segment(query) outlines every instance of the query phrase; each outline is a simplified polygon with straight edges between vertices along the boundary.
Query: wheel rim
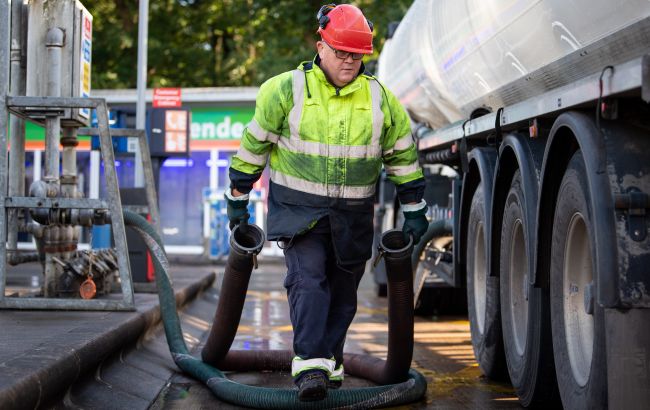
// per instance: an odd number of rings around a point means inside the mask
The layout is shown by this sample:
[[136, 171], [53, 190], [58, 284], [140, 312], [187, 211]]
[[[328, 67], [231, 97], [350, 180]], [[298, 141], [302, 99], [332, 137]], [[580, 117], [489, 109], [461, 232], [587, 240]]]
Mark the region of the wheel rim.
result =
[[522, 221], [518, 218], [514, 223], [510, 240], [509, 283], [510, 302], [509, 306], [512, 332], [513, 332], [516, 351], [519, 356], [523, 356], [526, 344], [528, 324], [528, 258], [525, 245], [525, 241]]
[[474, 262], [473, 266], [474, 280], [474, 291], [475, 309], [477, 320], [478, 329], [482, 335], [484, 331], [487, 291], [487, 271], [483, 223], [478, 223], [475, 235], [474, 246]]
[[585, 309], [585, 289], [593, 281], [593, 275], [590, 246], [590, 240], [585, 220], [581, 213], [577, 212], [572, 216], [569, 226], [565, 247], [565, 256], [563, 274], [563, 304], [565, 333], [568, 355], [573, 375], [576, 381], [581, 387], [587, 384], [590, 373], [593, 352], [594, 330], [594, 323], [593, 316], [588, 314]]

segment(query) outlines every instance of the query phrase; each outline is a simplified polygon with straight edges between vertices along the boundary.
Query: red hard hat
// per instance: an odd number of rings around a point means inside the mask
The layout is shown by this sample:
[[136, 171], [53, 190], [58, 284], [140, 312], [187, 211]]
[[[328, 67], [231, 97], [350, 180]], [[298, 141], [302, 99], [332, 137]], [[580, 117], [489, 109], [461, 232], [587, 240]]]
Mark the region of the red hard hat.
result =
[[323, 40], [331, 46], [336, 49], [353, 53], [371, 54], [373, 52], [372, 37], [372, 25], [365, 17], [359, 8], [352, 5], [344, 4], [333, 7], [333, 5], [323, 6], [318, 15], [320, 28], [318, 30]]

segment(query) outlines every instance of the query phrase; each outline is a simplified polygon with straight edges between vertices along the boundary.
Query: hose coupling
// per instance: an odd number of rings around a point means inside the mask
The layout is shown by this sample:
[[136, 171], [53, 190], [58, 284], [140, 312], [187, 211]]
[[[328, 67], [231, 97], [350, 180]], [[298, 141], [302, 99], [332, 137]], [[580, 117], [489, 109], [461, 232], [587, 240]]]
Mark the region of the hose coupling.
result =
[[412, 252], [413, 244], [413, 237], [409, 235], [408, 242], [405, 240], [403, 232], [398, 229], [393, 229], [383, 233], [381, 236], [378, 248], [377, 247], [378, 253], [373, 263], [373, 267], [376, 267], [380, 260], [386, 255], [397, 258], [408, 255]]
[[251, 256], [253, 260], [254, 269], [258, 269], [257, 256], [260, 253], [265, 241], [265, 233], [261, 228], [253, 224], [239, 224], [234, 227], [231, 233], [230, 240], [230, 245], [232, 250], [242, 255]]

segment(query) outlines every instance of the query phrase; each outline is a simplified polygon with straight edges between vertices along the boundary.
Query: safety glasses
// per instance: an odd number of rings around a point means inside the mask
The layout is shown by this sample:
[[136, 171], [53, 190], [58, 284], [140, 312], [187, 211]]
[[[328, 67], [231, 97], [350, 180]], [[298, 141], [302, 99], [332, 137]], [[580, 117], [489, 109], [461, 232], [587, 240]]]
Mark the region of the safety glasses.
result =
[[360, 60], [362, 59], [364, 54], [362, 53], [353, 53], [336, 49], [334, 48], [324, 41], [323, 42], [332, 50], [333, 50], [337, 58], [345, 60], [346, 59], [350, 56], [351, 56], [353, 60]]

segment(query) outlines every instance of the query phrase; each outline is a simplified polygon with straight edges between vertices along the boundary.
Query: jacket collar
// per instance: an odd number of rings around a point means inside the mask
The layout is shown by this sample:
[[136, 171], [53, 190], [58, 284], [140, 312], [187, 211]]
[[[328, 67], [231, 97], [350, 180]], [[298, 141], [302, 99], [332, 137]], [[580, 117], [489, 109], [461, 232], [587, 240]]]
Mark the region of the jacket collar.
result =
[[358, 90], [362, 87], [359, 77], [368, 75], [365, 72], [365, 65], [362, 63], [357, 75], [351, 82], [340, 88], [335, 86], [329, 82], [324, 72], [320, 66], [321, 59], [317, 54], [312, 61], [301, 63], [298, 68], [306, 73], [311, 71], [316, 77], [326, 88], [332, 94], [336, 94], [343, 96]]

